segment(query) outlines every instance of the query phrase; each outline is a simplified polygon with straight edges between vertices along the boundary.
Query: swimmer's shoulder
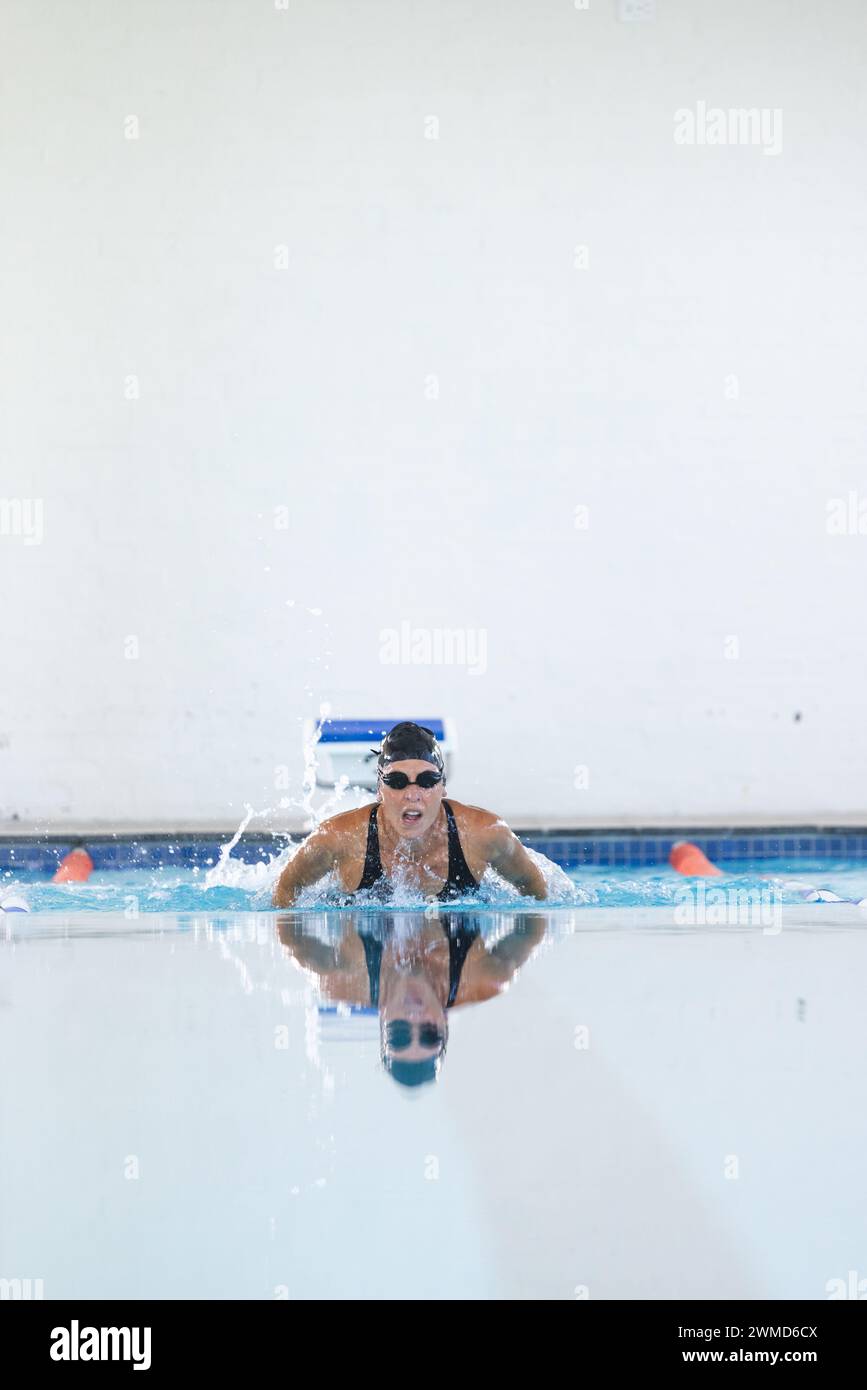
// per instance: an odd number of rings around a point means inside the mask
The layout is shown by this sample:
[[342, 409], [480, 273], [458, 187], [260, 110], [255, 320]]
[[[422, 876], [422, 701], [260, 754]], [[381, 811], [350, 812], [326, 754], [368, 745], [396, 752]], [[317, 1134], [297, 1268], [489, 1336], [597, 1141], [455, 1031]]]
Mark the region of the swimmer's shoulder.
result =
[[478, 841], [491, 844], [495, 844], [505, 838], [511, 836], [512, 832], [503, 818], [496, 813], [477, 806], [458, 802], [447, 796], [447, 799], [454, 813], [460, 837], [469, 836]]
[[351, 849], [361, 836], [366, 837], [370, 818], [371, 804], [339, 813], [322, 821], [313, 834], [335, 849]]

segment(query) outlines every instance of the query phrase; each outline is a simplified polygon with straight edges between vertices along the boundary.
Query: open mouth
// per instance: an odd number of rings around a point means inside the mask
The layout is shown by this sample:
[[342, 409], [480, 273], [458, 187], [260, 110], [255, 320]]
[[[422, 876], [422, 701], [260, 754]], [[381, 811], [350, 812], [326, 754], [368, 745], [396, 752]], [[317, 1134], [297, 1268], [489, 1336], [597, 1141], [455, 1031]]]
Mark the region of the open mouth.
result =
[[402, 812], [401, 820], [403, 824], [410, 825], [418, 824], [422, 817], [422, 812], [419, 810], [407, 809]]

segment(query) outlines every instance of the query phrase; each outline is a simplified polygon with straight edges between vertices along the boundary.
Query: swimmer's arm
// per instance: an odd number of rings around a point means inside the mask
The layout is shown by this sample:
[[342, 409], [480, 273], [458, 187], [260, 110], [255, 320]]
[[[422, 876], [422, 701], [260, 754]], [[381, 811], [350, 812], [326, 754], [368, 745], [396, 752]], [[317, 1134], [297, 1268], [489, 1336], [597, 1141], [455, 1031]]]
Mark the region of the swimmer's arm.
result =
[[327, 829], [320, 827], [305, 840], [281, 873], [273, 892], [272, 903], [273, 907], [287, 907], [292, 905], [303, 888], [312, 885], [331, 871], [336, 859], [336, 850], [331, 836]]
[[513, 930], [491, 947], [476, 955], [473, 951], [468, 958], [457, 1003], [481, 1002], [494, 997], [505, 989], [541, 943], [545, 936], [546, 920], [542, 914], [523, 914]]
[[504, 822], [498, 821], [490, 830], [487, 839], [487, 852], [489, 862], [494, 869], [524, 895], [543, 900], [547, 898], [547, 888], [541, 872], [518, 839]]
[[302, 924], [288, 917], [277, 919], [277, 928], [280, 941], [286, 947], [290, 954], [302, 967], [311, 969], [321, 975], [327, 975], [337, 967], [337, 952], [334, 946], [316, 937], [304, 932]]
[[480, 962], [488, 978], [495, 979], [500, 986], [509, 982], [521, 966], [525, 964], [544, 938], [546, 927], [545, 918], [540, 915], [532, 915], [518, 925], [488, 950]]
[[540, 914], [528, 914], [525, 920], [519, 920], [518, 924], [505, 936], [496, 942], [488, 952], [489, 957], [507, 963], [516, 969], [527, 961], [532, 953], [545, 937], [546, 919]]

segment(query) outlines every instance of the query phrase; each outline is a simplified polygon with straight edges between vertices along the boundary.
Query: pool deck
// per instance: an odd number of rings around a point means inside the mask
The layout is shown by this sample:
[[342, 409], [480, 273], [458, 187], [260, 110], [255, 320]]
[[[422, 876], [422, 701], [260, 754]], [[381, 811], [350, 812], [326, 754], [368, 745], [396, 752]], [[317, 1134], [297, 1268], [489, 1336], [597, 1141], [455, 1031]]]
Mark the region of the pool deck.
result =
[[[867, 833], [864, 813], [827, 814], [817, 818], [768, 813], [760, 815], [706, 815], [698, 823], [694, 817], [608, 817], [601, 821], [597, 818], [536, 816], [503, 812], [503, 816], [516, 832], [588, 835], [643, 833], [663, 836], [668, 832], [689, 838], [706, 832], [740, 834], [746, 832], [772, 834], [778, 830], [788, 833], [831, 834], [838, 830]], [[117, 837], [122, 839], [144, 837], [171, 839], [176, 836], [231, 837], [237, 832], [241, 817], [240, 812], [237, 821], [225, 818], [151, 821], [145, 819], [128, 821], [65, 819], [61, 817], [0, 821], [0, 839]], [[288, 814], [278, 825], [263, 825], [255, 815], [249, 825], [250, 834], [299, 835], [307, 833], [310, 827], [309, 818]]]

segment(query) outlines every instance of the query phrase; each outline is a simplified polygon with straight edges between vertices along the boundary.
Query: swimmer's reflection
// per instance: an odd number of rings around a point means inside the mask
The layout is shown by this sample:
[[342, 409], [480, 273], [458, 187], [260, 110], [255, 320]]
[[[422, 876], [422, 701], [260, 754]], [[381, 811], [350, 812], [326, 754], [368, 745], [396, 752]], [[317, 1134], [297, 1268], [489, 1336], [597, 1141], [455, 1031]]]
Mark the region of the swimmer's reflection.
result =
[[291, 912], [277, 917], [278, 937], [300, 966], [316, 974], [324, 996], [330, 1001], [376, 1008], [379, 1014], [381, 1059], [385, 1068], [395, 1081], [404, 1086], [419, 1086], [437, 1079], [448, 1046], [448, 1010], [488, 1000], [503, 991], [544, 938], [547, 918], [540, 913], [521, 913], [495, 920], [495, 926], [505, 921], [509, 928], [488, 946], [482, 936], [482, 915], [464, 911], [433, 913], [354, 913], [340, 924], [339, 935], [331, 942], [313, 934], [311, 916]]

